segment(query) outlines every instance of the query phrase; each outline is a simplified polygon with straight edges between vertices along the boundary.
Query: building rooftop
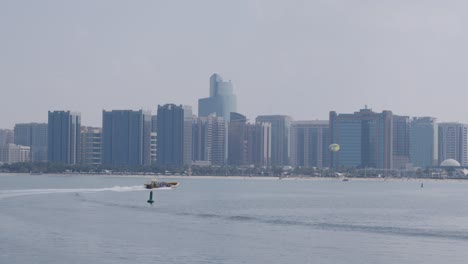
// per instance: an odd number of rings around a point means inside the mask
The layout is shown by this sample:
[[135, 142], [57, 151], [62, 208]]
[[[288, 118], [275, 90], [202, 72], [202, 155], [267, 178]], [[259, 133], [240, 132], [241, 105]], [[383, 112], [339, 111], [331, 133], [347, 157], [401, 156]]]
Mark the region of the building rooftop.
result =
[[453, 159], [447, 159], [443, 161], [440, 165], [442, 167], [459, 167], [461, 166], [459, 162]]

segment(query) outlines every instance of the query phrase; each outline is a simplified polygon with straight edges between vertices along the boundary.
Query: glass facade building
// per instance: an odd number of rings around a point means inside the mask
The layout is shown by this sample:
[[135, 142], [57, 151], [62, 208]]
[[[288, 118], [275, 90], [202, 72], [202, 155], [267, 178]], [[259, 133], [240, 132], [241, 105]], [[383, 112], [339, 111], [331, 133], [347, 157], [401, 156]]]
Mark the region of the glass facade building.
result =
[[162, 106], [158, 106], [157, 115], [157, 164], [162, 166], [179, 167], [192, 164], [192, 113], [192, 108], [189, 106], [171, 104], [167, 104]]
[[330, 117], [329, 121], [330, 125], [331, 143], [336, 143], [340, 145], [340, 151], [331, 153], [331, 163], [332, 167], [351, 167], [366, 168], [393, 169], [393, 115], [391, 111], [384, 111], [381, 113], [376, 113], [371, 110], [366, 108], [352, 114], [338, 114], [334, 111], [330, 112]]
[[328, 148], [330, 144], [330, 136], [329, 121], [293, 121], [291, 128], [291, 165], [295, 167], [316, 167], [321, 168], [330, 166], [330, 152]]
[[290, 133], [292, 119], [288, 116], [280, 115], [261, 115], [256, 118], [256, 123], [270, 123], [272, 128], [272, 140], [271, 138], [272, 145], [271, 164], [274, 166], [280, 166], [289, 165], [290, 161]]
[[10, 129], [0, 129], [0, 146], [2, 145], [13, 144], [14, 142], [14, 131]]
[[415, 117], [411, 120], [410, 137], [410, 157], [411, 163], [415, 166], [424, 168], [438, 165], [438, 125], [435, 118], [431, 117]]
[[407, 116], [400, 116], [394, 115], [393, 118], [393, 169], [406, 169], [408, 164], [410, 163], [410, 118]]
[[48, 132], [48, 123], [24, 123], [22, 124], [16, 124], [14, 130], [14, 141], [16, 145], [29, 146], [31, 149], [31, 161], [36, 162], [47, 162]]
[[228, 164], [235, 166], [243, 165], [247, 164], [247, 146], [245, 138], [245, 135], [247, 123], [247, 119], [244, 115], [234, 112], [230, 112], [230, 120], [228, 128]]
[[81, 139], [80, 135], [81, 125], [81, 114], [68, 111], [49, 111], [48, 114], [48, 160], [49, 162], [69, 164], [79, 164], [81, 161], [81, 145], [80, 143]]
[[229, 122], [231, 112], [237, 112], [237, 98], [233, 91], [233, 86], [231, 81], [224, 81], [220, 75], [215, 73], [210, 78], [210, 96], [206, 98], [199, 99], [198, 116], [205, 117], [211, 114], [216, 114], [216, 116], [223, 117], [225, 121]]
[[226, 138], [227, 125], [222, 117], [218, 117], [214, 115], [210, 115], [207, 117], [199, 117], [193, 120], [192, 133], [193, 137], [193, 161], [197, 162], [201, 161], [211, 165], [224, 165], [226, 162]]
[[151, 152], [150, 148], [151, 132], [151, 114], [142, 110], [138, 111], [126, 110], [114, 110], [110, 111], [103, 111], [102, 144], [102, 163], [105, 164], [121, 166], [132, 166], [147, 165], [151, 164]]

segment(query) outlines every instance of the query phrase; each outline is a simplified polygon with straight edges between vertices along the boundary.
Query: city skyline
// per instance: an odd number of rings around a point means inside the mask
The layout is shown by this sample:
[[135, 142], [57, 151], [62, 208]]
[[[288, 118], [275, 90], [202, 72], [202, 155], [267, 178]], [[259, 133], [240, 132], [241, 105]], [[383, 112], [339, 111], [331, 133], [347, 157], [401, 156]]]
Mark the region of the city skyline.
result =
[[[48, 124], [29, 123], [16, 125], [14, 131], [6, 129], [0, 130], [1, 162], [12, 163], [22, 161], [44, 161], [43, 155], [47, 153], [47, 161], [52, 163], [125, 166], [148, 166], [152, 164], [173, 167], [200, 165], [262, 166], [267, 167], [290, 166], [345, 168], [375, 168], [387, 170], [398, 170], [418, 167], [427, 168], [450, 162], [466, 166], [468, 162], [468, 125], [459, 123], [437, 123], [434, 117], [414, 117], [394, 115], [391, 111], [374, 112], [366, 106], [355, 113], [338, 113], [330, 110], [329, 120], [294, 121], [288, 116], [257, 116], [254, 123], [238, 112], [230, 112], [230, 122], [225, 122], [224, 118], [211, 114], [207, 117], [195, 117], [190, 106], [167, 104], [158, 106], [158, 114], [152, 116], [149, 112], [126, 110], [103, 111], [103, 128], [81, 126], [81, 116], [79, 112], [61, 111], [49, 111]], [[332, 145], [338, 145], [338, 150], [331, 149]]]
[[[300, 119], [295, 118], [295, 116], [291, 116], [283, 113], [277, 112], [271, 112], [277, 114], [261, 114], [253, 113], [250, 115], [245, 114], [246, 118], [251, 121], [260, 116], [275, 116], [279, 115], [283, 116], [288, 116], [292, 118], [292, 121], [317, 121], [328, 120], [328, 115], [331, 110], [326, 110], [327, 115], [322, 118], [317, 118], [314, 116], [307, 117]], [[157, 115], [157, 106], [167, 104], [179, 104], [176, 102], [162, 102], [157, 104], [155, 109], [153, 108], [126, 108], [104, 109], [99, 110], [102, 111], [106, 111], [119, 110], [123, 109], [131, 111], [142, 111], [151, 113], [153, 115]], [[430, 117], [436, 118], [438, 123], [457, 123], [468, 124], [468, 122], [464, 122], [459, 120], [454, 120], [450, 121], [442, 120], [438, 117], [422, 113], [421, 115], [414, 115], [407, 113], [396, 113], [398, 114], [405, 115], [411, 117]], [[44, 120], [27, 120], [23, 122], [12, 120], [12, 126], [4, 127], [0, 127], [0, 129], [14, 130], [15, 125], [25, 123], [47, 123], [47, 115], [46, 113]], [[85, 118], [82, 124], [83, 126], [96, 127], [102, 127], [102, 114], [96, 114], [99, 119], [95, 119], [93, 114], [92, 122], [98, 122], [95, 124]], [[368, 109], [376, 112], [389, 111], [394, 112], [393, 109], [389, 109], [377, 110], [375, 108], [369, 107]], [[362, 109], [369, 105], [362, 105], [364, 106], [359, 106], [355, 109], [346, 110], [341, 112], [353, 112], [357, 109]], [[67, 110], [66, 111], [83, 113], [80, 109], [75, 109], [63, 108]], [[192, 109], [196, 109], [195, 105], [182, 104], [182, 105], [192, 107]], [[46, 111], [63, 111], [63, 109], [50, 109]], [[199, 116], [194, 113], [193, 116]], [[81, 113], [82, 119], [83, 121], [83, 116]]]
[[249, 117], [260, 115], [289, 115], [296, 120], [325, 119], [329, 111], [350, 112], [367, 104], [376, 111], [390, 110], [397, 114], [437, 117], [440, 122], [468, 122], [464, 107], [468, 93], [464, 87], [468, 86], [466, 60], [468, 53], [465, 48], [468, 38], [468, 20], [463, 11], [467, 9], [468, 3], [427, 1], [422, 4], [400, 0], [382, 3], [338, 1], [245, 1], [224, 2], [198, 1], [143, 2], [137, 5], [129, 5], [124, 1], [81, 1], [65, 5], [62, 1], [52, 0], [44, 2], [30, 1], [27, 8], [21, 1], [3, 1], [0, 5], [0, 33], [4, 41], [0, 42], [0, 85], [3, 95], [9, 98], [0, 104], [0, 128], [12, 128], [15, 123], [46, 122], [45, 111], [67, 109], [81, 112], [85, 125], [96, 126], [100, 124], [100, 112], [104, 109], [141, 109], [155, 111], [158, 104], [174, 103], [192, 106], [194, 114], [198, 112], [197, 99], [207, 96], [208, 76], [217, 71], [228, 80], [232, 80], [238, 100], [238, 111]]

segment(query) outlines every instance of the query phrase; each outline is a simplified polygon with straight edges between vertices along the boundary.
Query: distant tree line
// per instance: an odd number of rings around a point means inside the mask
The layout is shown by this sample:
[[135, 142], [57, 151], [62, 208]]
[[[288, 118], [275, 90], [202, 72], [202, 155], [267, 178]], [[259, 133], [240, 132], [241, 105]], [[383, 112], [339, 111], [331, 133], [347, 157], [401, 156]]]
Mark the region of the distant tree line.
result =
[[87, 165], [82, 164], [70, 165], [61, 163], [39, 162], [26, 162], [22, 163], [4, 164], [0, 166], [0, 171], [14, 173], [76, 173], [99, 174], [111, 173], [116, 174], [136, 173], [141, 174], [149, 173], [153, 174], [174, 175], [221, 176], [278, 176], [299, 175], [320, 177], [321, 176], [326, 177], [333, 176], [327, 171], [323, 171], [316, 168], [297, 168], [285, 169], [281, 166], [268, 168], [255, 166], [196, 166], [174, 167], [167, 166], [165, 167], [155, 165], [143, 166]]
[[[393, 171], [378, 169], [347, 168], [343, 167], [334, 169], [309, 167], [288, 167], [276, 166], [267, 168], [258, 166], [191, 166], [177, 167], [152, 165], [146, 166], [103, 165], [86, 165], [82, 164], [70, 165], [61, 163], [39, 162], [26, 162], [22, 163], [4, 164], [0, 166], [0, 172], [15, 173], [71, 173], [94, 174], [146, 174], [169, 175], [221, 176], [264, 176], [287, 177], [291, 176], [300, 177], [368, 177], [401, 177], [422, 178], [441, 177], [439, 176], [434, 176], [433, 170], [429, 169], [402, 172], [397, 170]], [[454, 172], [449, 172], [449, 176], [454, 175]]]

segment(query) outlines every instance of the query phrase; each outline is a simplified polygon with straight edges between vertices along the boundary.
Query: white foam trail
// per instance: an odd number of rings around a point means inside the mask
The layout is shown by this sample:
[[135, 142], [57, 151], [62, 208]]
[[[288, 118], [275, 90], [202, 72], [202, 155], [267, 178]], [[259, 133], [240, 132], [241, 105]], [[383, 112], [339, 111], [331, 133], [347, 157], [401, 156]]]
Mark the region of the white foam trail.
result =
[[[106, 188], [89, 188], [67, 189], [32, 189], [10, 190], [0, 190], [0, 199], [22, 196], [35, 195], [47, 194], [66, 193], [88, 193], [109, 191], [118, 192], [140, 191], [147, 190], [144, 186], [138, 185], [133, 186], [117, 186]], [[158, 188], [161, 189], [166, 189], [164, 188]]]

